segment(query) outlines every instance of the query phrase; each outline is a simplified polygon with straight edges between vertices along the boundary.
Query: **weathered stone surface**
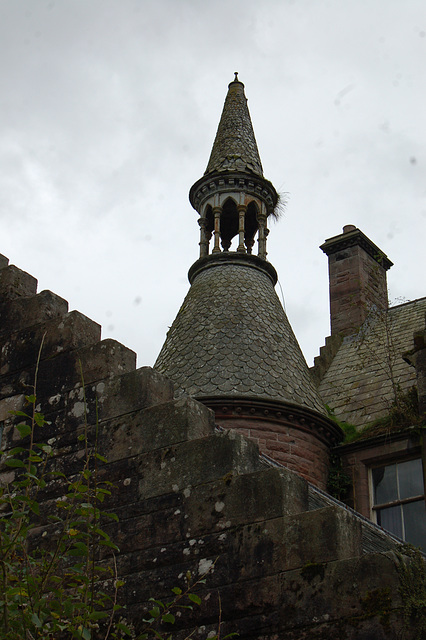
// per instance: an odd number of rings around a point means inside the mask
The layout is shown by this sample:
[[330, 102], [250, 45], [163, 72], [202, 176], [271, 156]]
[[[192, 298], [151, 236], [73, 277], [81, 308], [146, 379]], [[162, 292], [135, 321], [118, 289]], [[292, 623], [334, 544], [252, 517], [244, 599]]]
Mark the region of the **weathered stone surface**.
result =
[[101, 326], [75, 310], [65, 315], [60, 316], [46, 322], [35, 325], [10, 334], [4, 341], [0, 341], [1, 346], [0, 359], [0, 375], [4, 375], [12, 372], [21, 370], [27, 367], [34, 368], [37, 362], [39, 352], [41, 347], [40, 361], [52, 358], [61, 353], [94, 344], [100, 340]]
[[9, 419], [11, 411], [22, 411], [25, 407], [25, 398], [24, 394], [18, 394], [18, 395], [7, 397], [0, 400], [0, 423]]
[[[328, 637], [332, 640], [341, 640], [341, 638], [356, 638], [360, 640], [366, 638], [386, 640], [400, 638], [402, 630], [405, 626], [397, 612], [401, 604], [401, 598], [395, 578], [395, 558], [390, 554], [371, 554], [361, 557], [329, 563], [308, 563], [299, 570], [282, 574], [282, 583], [281, 618], [283, 626], [293, 640]], [[415, 629], [407, 627], [403, 637], [413, 637]]]
[[232, 471], [213, 483], [206, 483], [191, 489], [191, 493], [186, 502], [185, 509], [192, 523], [191, 528], [193, 535], [204, 534], [209, 531], [223, 531], [228, 528], [248, 523], [267, 520], [307, 510], [307, 483], [299, 476], [286, 469], [264, 469], [253, 474], [235, 475]]
[[188, 397], [152, 406], [147, 408], [101, 424], [99, 430], [99, 451], [111, 462], [151, 451], [190, 440], [206, 437], [212, 434], [214, 429], [214, 417], [211, 411], [199, 403]]
[[5, 299], [10, 300], [22, 296], [30, 296], [35, 294], [37, 290], [37, 280], [32, 276], [13, 265], [9, 265], [0, 269], [0, 300]]
[[158, 451], [146, 455], [140, 462], [139, 473], [144, 469], [139, 478], [138, 490], [141, 498], [158, 495], [168, 491], [183, 492], [188, 498], [193, 486], [211, 481], [230, 473], [241, 474], [255, 471], [260, 468], [258, 450], [255, 445], [235, 432], [225, 432]]
[[326, 507], [318, 510], [298, 514], [286, 519], [283, 542], [285, 545], [284, 566], [288, 569], [299, 567], [308, 563], [327, 562], [361, 556], [361, 522], [350, 513], [339, 507]]
[[0, 256], [0, 269], [4, 268], [4, 267], [8, 266], [9, 262], [9, 259], [3, 255], [1, 253]]
[[[68, 310], [68, 305], [67, 301], [60, 297], [49, 291], [45, 290], [34, 296], [21, 298], [17, 298], [13, 300], [5, 302], [0, 301], [0, 335], [9, 333], [47, 321], [55, 317], [62, 316], [66, 314]], [[3, 338], [0, 338], [1, 343]]]
[[[40, 410], [54, 419], [57, 417], [59, 418], [65, 410], [65, 394], [76, 387], [82, 388], [83, 380], [85, 385], [90, 385], [113, 375], [121, 375], [123, 372], [129, 372], [135, 369], [136, 356], [135, 353], [113, 340], [106, 340], [83, 349], [62, 352], [55, 357], [39, 362], [36, 393]], [[1, 388], [0, 388], [0, 399], [3, 394], [6, 397], [22, 394], [28, 395], [34, 393], [35, 364], [23, 371], [15, 371], [15, 373], [3, 376]], [[54, 379], [56, 393], [52, 394], [52, 379]], [[90, 396], [90, 390], [88, 386], [88, 396]], [[52, 413], [58, 414], [53, 418]]]
[[[92, 425], [159, 404], [169, 401], [173, 398], [173, 384], [148, 366], [124, 374], [82, 386], [80, 381], [69, 391], [62, 391], [53, 384], [49, 390], [46, 380], [38, 385], [37, 400], [37, 410], [41, 411], [49, 422], [41, 429], [37, 427], [35, 433], [36, 440], [45, 440], [52, 438], [62, 446], [66, 446], [75, 441], [85, 424]], [[21, 418], [6, 415], [11, 402], [19, 403], [19, 410], [25, 409], [25, 399], [23, 394], [33, 393], [33, 387], [21, 384], [21, 393], [13, 396], [14, 400], [7, 400], [2, 415], [5, 422], [3, 426], [3, 445], [5, 449], [16, 445], [17, 435], [13, 427]], [[68, 377], [72, 379], [72, 373], [77, 377], [78, 372], [74, 367]], [[32, 382], [34, 377], [28, 376]], [[0, 401], [0, 412], [2, 405]]]
[[426, 331], [423, 326], [415, 331], [413, 337], [413, 348], [403, 355], [405, 362], [411, 365], [415, 368], [416, 376], [419, 410], [419, 415], [426, 415]]

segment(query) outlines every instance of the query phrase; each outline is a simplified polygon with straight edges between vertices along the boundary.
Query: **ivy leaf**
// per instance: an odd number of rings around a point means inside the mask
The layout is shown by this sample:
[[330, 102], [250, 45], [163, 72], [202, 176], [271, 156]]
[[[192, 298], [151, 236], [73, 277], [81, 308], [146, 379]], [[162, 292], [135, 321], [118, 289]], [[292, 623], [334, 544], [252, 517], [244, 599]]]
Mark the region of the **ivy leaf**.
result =
[[[17, 447], [12, 449], [7, 453], [10, 455], [15, 455], [28, 450], [23, 447]], [[6, 452], [0, 452], [2, 455]]]
[[[127, 635], [130, 636], [132, 635], [132, 631], [125, 625], [121, 622], [117, 622], [115, 626], [121, 631]], [[147, 635], [146, 636], [147, 638]]]
[[21, 437], [23, 438], [31, 433], [31, 427], [28, 425], [24, 423], [23, 423], [16, 425], [16, 428], [19, 432]]
[[117, 514], [108, 512], [103, 512], [103, 515], [115, 521], [115, 522], [119, 522], [119, 520]]
[[26, 401], [31, 404], [34, 404], [36, 401], [36, 396], [32, 394], [32, 395], [25, 396]]
[[40, 628], [42, 627], [42, 623], [36, 613], [33, 613], [31, 617], [31, 620], [34, 625], [38, 628]]
[[40, 515], [40, 511], [39, 504], [37, 501], [33, 500], [31, 500], [29, 504], [30, 508], [36, 515]]
[[34, 419], [36, 423], [39, 427], [42, 427], [45, 423], [44, 415], [40, 413], [35, 413], [34, 418]]
[[5, 461], [6, 466], [14, 468], [25, 468], [25, 465], [21, 460], [13, 458], [11, 458]]
[[167, 613], [162, 615], [162, 622], [174, 624], [175, 622], [175, 616], [171, 613]]
[[109, 540], [101, 540], [99, 543], [100, 546], [105, 546], [113, 549], [117, 551], [119, 551], [119, 547], [115, 544], [113, 543]]
[[41, 462], [42, 460], [42, 459], [39, 455], [35, 454], [31, 454], [29, 457], [29, 460], [32, 462]]
[[91, 630], [85, 627], [81, 627], [79, 630], [83, 639], [84, 640], [91, 640]]
[[201, 599], [198, 595], [190, 593], [188, 596], [189, 600], [190, 600], [195, 603], [199, 605], [201, 604]]
[[181, 595], [183, 590], [178, 587], [174, 587], [172, 590], [173, 593], [177, 595]]
[[108, 612], [100, 611], [94, 611], [90, 613], [89, 618], [91, 620], [98, 620], [103, 619], [109, 616]]

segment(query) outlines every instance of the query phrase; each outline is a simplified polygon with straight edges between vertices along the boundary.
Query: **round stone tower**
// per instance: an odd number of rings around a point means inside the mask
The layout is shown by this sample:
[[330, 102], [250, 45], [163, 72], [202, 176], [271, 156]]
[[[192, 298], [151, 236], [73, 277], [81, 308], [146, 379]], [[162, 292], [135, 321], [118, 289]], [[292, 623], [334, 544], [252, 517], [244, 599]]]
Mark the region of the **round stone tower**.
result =
[[[226, 428], [234, 428], [257, 441], [261, 450], [322, 488], [326, 486], [330, 447], [341, 440], [341, 431], [329, 419], [311, 377], [302, 353], [274, 288], [278, 278], [275, 269], [266, 259], [267, 217], [275, 215], [278, 196], [272, 184], [265, 179], [244, 92], [244, 86], [236, 77], [230, 84], [206, 173], [190, 189], [190, 202], [200, 215], [200, 257], [191, 267], [188, 275], [191, 287], [173, 324], [154, 367], [168, 377], [181, 389], [214, 410], [217, 423]], [[257, 236], [257, 255], [251, 253]], [[230, 250], [235, 237], [236, 247]]]

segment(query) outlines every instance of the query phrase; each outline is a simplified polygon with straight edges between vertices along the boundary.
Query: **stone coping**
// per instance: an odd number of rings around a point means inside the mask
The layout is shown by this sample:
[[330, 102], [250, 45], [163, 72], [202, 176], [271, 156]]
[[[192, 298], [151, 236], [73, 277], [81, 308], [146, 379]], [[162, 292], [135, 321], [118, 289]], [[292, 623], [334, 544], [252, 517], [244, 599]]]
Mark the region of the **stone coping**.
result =
[[277, 282], [278, 276], [276, 271], [272, 264], [256, 255], [234, 252], [219, 252], [221, 253], [211, 254], [199, 259], [191, 266], [188, 272], [188, 278], [191, 285], [196, 277], [203, 271], [211, 267], [228, 264], [231, 265], [241, 265], [251, 267], [266, 274], [271, 280], [274, 286]]

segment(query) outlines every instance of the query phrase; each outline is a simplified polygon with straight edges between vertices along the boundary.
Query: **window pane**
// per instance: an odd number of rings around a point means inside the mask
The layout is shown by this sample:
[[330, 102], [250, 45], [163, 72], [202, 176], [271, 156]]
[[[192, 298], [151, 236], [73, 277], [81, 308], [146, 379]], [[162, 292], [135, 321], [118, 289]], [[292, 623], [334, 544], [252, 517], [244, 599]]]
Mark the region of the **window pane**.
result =
[[426, 513], [424, 500], [421, 500], [403, 505], [403, 510], [405, 533], [405, 540], [413, 545], [421, 548], [426, 553]]
[[404, 462], [398, 464], [398, 479], [399, 483], [400, 499], [403, 499], [424, 494], [423, 482], [423, 475], [421, 459], [417, 459]]
[[402, 539], [402, 525], [401, 510], [401, 506], [397, 506], [381, 509], [377, 511], [377, 523], [385, 529], [396, 535]]
[[396, 476], [396, 465], [394, 464], [384, 467], [376, 468], [372, 470], [372, 474], [374, 490], [374, 504], [382, 504], [393, 501], [398, 499]]

